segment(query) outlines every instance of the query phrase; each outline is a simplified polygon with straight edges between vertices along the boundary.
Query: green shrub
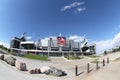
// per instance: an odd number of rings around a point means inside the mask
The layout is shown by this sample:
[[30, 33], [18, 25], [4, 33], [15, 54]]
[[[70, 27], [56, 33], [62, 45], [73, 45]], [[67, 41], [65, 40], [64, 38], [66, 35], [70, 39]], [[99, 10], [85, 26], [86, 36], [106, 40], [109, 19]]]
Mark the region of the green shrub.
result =
[[91, 61], [91, 63], [97, 63], [98, 59], [93, 59], [95, 60]]
[[69, 60], [81, 59], [83, 59], [83, 57], [79, 56], [69, 55], [64, 57], [67, 58]]
[[106, 51], [104, 51], [104, 55], [107, 55], [109, 53]]
[[87, 57], [94, 58], [101, 57], [94, 54], [91, 55], [87, 55]]
[[21, 57], [23, 57], [32, 59], [41, 60], [47, 61], [48, 59], [48, 57], [47, 56], [43, 56], [33, 55], [26, 54]]

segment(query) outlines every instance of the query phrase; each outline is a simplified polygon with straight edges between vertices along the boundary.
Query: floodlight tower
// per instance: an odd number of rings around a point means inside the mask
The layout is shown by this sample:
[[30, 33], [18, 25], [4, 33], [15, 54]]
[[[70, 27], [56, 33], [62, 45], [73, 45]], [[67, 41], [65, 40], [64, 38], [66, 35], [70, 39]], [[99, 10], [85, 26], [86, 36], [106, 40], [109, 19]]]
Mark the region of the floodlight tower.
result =
[[48, 41], [48, 50], [51, 51], [51, 47], [54, 47], [53, 41], [51, 37], [50, 37]]
[[21, 41], [26, 41], [25, 36], [26, 32], [24, 32], [21, 36], [20, 40], [21, 38]]
[[36, 47], [38, 48], [42, 47], [41, 39], [38, 39], [37, 43], [36, 41]]
[[73, 51], [73, 40], [69, 40], [69, 45], [70, 51]]
[[50, 37], [48, 41], [48, 50], [47, 48], [48, 52], [48, 57], [49, 55], [49, 51], [51, 51], [51, 47], [54, 47], [53, 39]]

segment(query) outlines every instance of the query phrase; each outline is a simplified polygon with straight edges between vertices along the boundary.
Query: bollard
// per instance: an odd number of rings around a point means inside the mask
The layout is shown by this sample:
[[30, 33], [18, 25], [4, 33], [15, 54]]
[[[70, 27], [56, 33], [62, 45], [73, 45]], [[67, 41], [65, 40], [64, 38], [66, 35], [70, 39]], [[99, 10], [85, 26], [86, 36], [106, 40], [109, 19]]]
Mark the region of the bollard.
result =
[[105, 60], [103, 58], [103, 66], [105, 66]]
[[96, 63], [96, 69], [99, 69], [98, 60]]
[[87, 73], [89, 73], [89, 70], [90, 66], [88, 62], [87, 67]]
[[107, 64], [109, 64], [109, 57], [107, 57]]
[[75, 76], [78, 76], [78, 66], [76, 64], [75, 69]]

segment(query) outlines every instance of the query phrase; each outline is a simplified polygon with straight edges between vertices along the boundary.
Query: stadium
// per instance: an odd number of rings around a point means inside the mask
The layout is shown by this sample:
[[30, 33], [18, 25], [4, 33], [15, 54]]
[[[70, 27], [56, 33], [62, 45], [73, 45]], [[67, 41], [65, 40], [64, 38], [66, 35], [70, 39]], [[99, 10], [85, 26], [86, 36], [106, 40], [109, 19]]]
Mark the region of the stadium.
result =
[[96, 54], [96, 45], [94, 43], [88, 44], [87, 39], [85, 38], [81, 41], [76, 42], [75, 40], [69, 39], [65, 37], [62, 37], [61, 35], [55, 38], [49, 37], [48, 42], [48, 44], [47, 45], [43, 45], [42, 41], [41, 40], [41, 39], [36, 40], [38, 41], [30, 41], [26, 40], [25, 36], [25, 32], [21, 37], [21, 38], [16, 37], [12, 38], [10, 45], [10, 48], [12, 52], [15, 52], [19, 54], [31, 54], [35, 55], [50, 56], [63, 56], [67, 55], [71, 53], [75, 55], [79, 55], [83, 54], [85, 55], [92, 54]]

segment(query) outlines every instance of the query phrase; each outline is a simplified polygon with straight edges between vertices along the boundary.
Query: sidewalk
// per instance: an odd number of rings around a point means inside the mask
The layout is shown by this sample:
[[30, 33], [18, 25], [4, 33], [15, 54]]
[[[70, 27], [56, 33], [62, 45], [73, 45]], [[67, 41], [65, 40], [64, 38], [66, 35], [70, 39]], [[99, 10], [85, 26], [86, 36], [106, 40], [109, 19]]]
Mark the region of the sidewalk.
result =
[[82, 79], [83, 80], [120, 80], [120, 62], [114, 62], [110, 63], [110, 64], [106, 66], [101, 69], [100, 69], [97, 71], [95, 71]]
[[[103, 68], [102, 64], [103, 63], [99, 64], [100, 68], [99, 70], [96, 70], [96, 64], [90, 63], [93, 60], [95, 59], [89, 59], [73, 60], [67, 61], [63, 59], [59, 58], [53, 58], [57, 61], [43, 61], [30, 59], [14, 56], [17, 60], [24, 62], [27, 64], [27, 69], [29, 70], [42, 67], [45, 66], [53, 66], [57, 68], [61, 69], [67, 73], [67, 76], [59, 77], [50, 76], [43, 74], [30, 74], [27, 72], [20, 71], [16, 69], [16, 68], [5, 63], [4, 61], [0, 60], [0, 80], [13, 80], [14, 78], [18, 80], [114, 80], [112, 79], [117, 80], [119, 80], [120, 78], [120, 69], [119, 71], [120, 66], [120, 62], [110, 62], [110, 64], [109, 64], [104, 67]], [[110, 54], [109, 56], [112, 61], [113, 60], [117, 57], [120, 57], [120, 52], [114, 54]], [[78, 65], [78, 73], [82, 73], [78, 76], [75, 76], [75, 65]], [[90, 65], [90, 69], [94, 69], [89, 73], [87, 73], [87, 63], [89, 63], [91, 64]], [[5, 55], [5, 57], [10, 56], [12, 55]], [[102, 60], [103, 58], [107, 58], [105, 57], [107, 56], [100, 58]], [[7, 78], [6, 76], [7, 74]], [[62, 61], [59, 61], [60, 60]]]

